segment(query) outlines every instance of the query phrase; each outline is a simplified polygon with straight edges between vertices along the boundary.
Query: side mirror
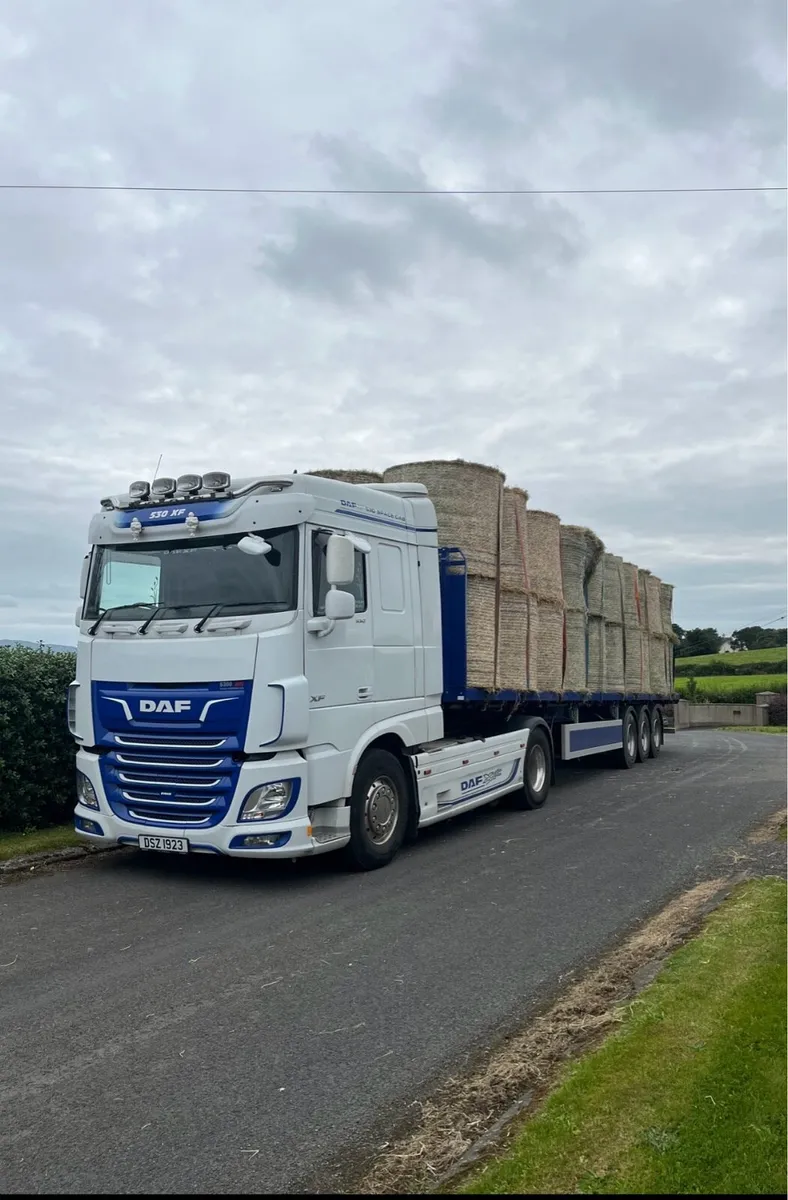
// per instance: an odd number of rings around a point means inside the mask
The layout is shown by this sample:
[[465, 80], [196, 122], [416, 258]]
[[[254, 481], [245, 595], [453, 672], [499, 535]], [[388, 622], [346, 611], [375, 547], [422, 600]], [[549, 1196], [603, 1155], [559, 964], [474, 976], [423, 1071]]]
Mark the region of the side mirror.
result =
[[332, 589], [326, 594], [325, 603], [325, 615], [328, 620], [346, 620], [352, 618], [355, 614], [355, 597], [350, 593], [342, 590]]
[[332, 533], [328, 540], [326, 554], [326, 580], [330, 587], [340, 587], [347, 586], [353, 583], [355, 576], [355, 548], [353, 542], [348, 538], [340, 534]]
[[237, 544], [239, 550], [248, 555], [268, 555], [272, 549], [271, 545], [262, 538], [254, 534], [249, 534], [242, 537]]
[[86, 593], [88, 576], [90, 561], [90, 553], [84, 557], [81, 569], [79, 588], [79, 596], [83, 601]]

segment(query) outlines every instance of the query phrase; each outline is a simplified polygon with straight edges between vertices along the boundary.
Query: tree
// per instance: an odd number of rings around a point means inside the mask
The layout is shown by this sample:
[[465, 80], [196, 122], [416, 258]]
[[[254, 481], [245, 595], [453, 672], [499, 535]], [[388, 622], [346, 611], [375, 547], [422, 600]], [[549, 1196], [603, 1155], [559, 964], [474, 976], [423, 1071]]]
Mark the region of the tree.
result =
[[722, 642], [722, 638], [715, 628], [696, 628], [685, 632], [680, 651], [680, 657], [692, 657], [698, 655], [718, 654]]
[[731, 639], [732, 649], [737, 650], [747, 650], [779, 648], [786, 645], [786, 628], [770, 629], [759, 626], [752, 626], [742, 628], [733, 632]]
[[672, 627], [674, 635], [677, 640], [674, 644], [674, 657], [682, 656], [683, 648], [686, 636], [686, 631], [681, 627], [673, 622]]

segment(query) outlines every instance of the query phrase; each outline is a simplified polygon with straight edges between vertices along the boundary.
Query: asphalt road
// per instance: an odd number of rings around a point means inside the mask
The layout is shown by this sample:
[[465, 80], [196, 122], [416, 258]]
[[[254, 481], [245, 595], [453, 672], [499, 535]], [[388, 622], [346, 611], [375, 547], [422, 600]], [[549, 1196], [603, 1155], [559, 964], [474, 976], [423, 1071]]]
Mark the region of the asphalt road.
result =
[[593, 959], [673, 894], [731, 860], [725, 851], [785, 801], [785, 739], [705, 732], [671, 737], [660, 759], [627, 772], [575, 765], [564, 772], [545, 809], [532, 814], [488, 809], [431, 830], [383, 872], [349, 875], [331, 858], [273, 867], [205, 858], [145, 858], [126, 852], [11, 882], [0, 889], [0, 1190], [11, 1193], [230, 1193], [333, 1190], [337, 1171], [436, 1079], [460, 1067], [560, 987], [559, 979]]

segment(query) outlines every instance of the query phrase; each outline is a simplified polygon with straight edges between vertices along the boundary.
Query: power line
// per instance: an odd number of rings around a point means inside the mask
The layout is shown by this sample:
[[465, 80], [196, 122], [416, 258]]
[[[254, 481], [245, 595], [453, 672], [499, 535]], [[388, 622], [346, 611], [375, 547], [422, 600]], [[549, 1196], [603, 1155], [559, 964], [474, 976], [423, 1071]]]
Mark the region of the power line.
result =
[[114, 192], [172, 193], [177, 194], [235, 194], [239, 195], [366, 196], [382, 195], [403, 196], [549, 196], [664, 194], [697, 194], [786, 192], [788, 187], [773, 185], [710, 187], [601, 188], [531, 189], [485, 189], [365, 188], [225, 187], [189, 187], [152, 185], [0, 183], [0, 190], [9, 191]]

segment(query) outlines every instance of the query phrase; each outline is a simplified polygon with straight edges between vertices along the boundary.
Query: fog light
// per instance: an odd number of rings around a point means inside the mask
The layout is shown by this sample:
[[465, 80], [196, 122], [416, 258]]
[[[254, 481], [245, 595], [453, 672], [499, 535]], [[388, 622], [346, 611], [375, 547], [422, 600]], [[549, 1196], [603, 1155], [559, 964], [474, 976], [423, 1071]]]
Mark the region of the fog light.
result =
[[80, 771], [77, 771], [77, 775], [76, 788], [78, 800], [81, 804], [91, 809], [99, 810], [99, 804], [96, 792], [92, 783], [88, 777]]
[[289, 809], [293, 786], [292, 781], [286, 780], [261, 785], [253, 789], [246, 798], [242, 806], [239, 816], [240, 821], [253, 821], [270, 819], [281, 816]]
[[230, 843], [230, 849], [256, 849], [279, 848], [287, 844], [291, 837], [291, 831], [285, 831], [280, 833], [245, 835], [239, 835], [233, 838]]
[[97, 822], [81, 817], [75, 817], [75, 828], [79, 831], [96, 836], [103, 836], [103, 829]]

